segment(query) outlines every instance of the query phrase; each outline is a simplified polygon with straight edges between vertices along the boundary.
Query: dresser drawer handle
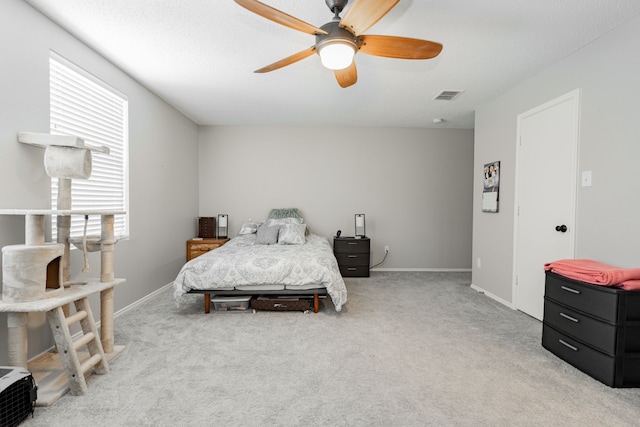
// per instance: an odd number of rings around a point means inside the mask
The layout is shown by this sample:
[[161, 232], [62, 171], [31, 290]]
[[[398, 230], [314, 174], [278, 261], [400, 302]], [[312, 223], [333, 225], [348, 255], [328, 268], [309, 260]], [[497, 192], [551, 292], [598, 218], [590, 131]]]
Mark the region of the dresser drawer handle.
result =
[[359, 256], [355, 255], [349, 255], [346, 257], [351, 258], [356, 258]]
[[561, 286], [561, 290], [562, 289], [571, 293], [578, 294], [582, 293], [578, 290], [570, 288], [565, 286]]
[[356, 245], [359, 243], [355, 242], [347, 242], [348, 245]]
[[559, 314], [564, 318], [576, 323], [579, 323], [579, 319], [575, 318], [564, 313], [560, 312]]
[[558, 340], [558, 341], [565, 346], [572, 350], [577, 352], [578, 350], [578, 348], [568, 343], [561, 339]]
[[347, 268], [348, 271], [356, 271], [356, 268], [352, 267]]

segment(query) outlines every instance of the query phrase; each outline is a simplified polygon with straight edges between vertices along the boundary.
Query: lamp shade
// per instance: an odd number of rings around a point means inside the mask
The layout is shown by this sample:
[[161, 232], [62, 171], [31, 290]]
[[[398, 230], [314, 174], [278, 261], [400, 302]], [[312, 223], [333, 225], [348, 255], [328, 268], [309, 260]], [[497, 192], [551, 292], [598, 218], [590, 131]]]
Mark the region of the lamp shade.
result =
[[365, 214], [355, 214], [355, 236], [358, 237], [366, 237], [365, 224]]
[[321, 59], [322, 64], [327, 68], [333, 70], [340, 70], [349, 67], [352, 63], [355, 52], [355, 46], [349, 43], [345, 43], [340, 40], [335, 40], [337, 41], [328, 42], [318, 47], [318, 53]]
[[218, 234], [218, 238], [227, 238], [228, 234], [228, 215], [226, 214], [219, 214], [218, 217]]

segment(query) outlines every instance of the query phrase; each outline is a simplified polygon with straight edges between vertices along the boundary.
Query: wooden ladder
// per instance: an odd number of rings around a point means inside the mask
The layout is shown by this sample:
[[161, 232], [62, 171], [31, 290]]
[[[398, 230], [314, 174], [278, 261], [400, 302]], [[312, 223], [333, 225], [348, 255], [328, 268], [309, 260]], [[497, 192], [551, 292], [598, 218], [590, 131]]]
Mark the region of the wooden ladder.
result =
[[[95, 368], [95, 374], [107, 374], [109, 369], [93, 316], [88, 298], [84, 297], [75, 301], [76, 312], [67, 317], [62, 307], [56, 308], [47, 312], [47, 318], [50, 325], [63, 368], [69, 381], [71, 393], [75, 395], [83, 395], [87, 393], [87, 385], [85, 379], [85, 374]], [[71, 335], [69, 327], [79, 321], [82, 329], [82, 335], [74, 341]], [[78, 349], [86, 345], [91, 356], [81, 364], [78, 354]]]

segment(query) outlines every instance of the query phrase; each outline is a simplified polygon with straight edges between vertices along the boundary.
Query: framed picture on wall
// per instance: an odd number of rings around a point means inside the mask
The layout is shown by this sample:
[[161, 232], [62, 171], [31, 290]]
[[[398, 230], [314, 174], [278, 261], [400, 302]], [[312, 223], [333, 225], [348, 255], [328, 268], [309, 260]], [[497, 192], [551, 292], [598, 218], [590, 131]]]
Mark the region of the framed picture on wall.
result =
[[500, 161], [495, 161], [484, 165], [483, 175], [483, 185], [482, 208], [482, 212], [498, 212], [499, 198], [499, 189]]

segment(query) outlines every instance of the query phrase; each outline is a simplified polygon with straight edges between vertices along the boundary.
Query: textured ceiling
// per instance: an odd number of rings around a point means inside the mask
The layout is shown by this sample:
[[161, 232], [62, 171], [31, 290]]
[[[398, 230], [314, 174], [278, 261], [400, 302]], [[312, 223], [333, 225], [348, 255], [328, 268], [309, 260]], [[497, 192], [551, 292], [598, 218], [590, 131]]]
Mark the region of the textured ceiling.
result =
[[[403, 0], [365, 34], [393, 35], [426, 39], [442, 43], [445, 47], [438, 58], [422, 61], [390, 59], [357, 54], [358, 83], [343, 90], [337, 83], [332, 72], [322, 67], [316, 55], [271, 73], [256, 74], [252, 71], [314, 45], [314, 37], [282, 26], [252, 13], [229, 0], [24, 0], [33, 6], [199, 124], [206, 125], [294, 125], [316, 126], [334, 125], [411, 127], [473, 128], [475, 109], [578, 49], [640, 12], [640, 0]], [[323, 0], [263, 0], [269, 5], [319, 27], [333, 18]], [[432, 99], [443, 90], [460, 90], [465, 92], [452, 102]], [[433, 124], [433, 118], [444, 118], [443, 124]]]

